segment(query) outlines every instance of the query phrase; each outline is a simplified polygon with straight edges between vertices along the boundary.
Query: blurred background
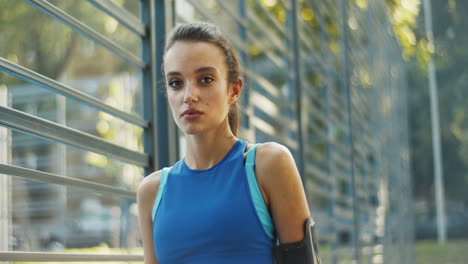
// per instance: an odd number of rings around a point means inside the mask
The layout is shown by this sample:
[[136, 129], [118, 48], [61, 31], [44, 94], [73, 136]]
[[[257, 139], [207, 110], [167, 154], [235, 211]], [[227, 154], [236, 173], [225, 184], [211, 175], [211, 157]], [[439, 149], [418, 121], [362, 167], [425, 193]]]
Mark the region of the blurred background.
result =
[[98, 263], [142, 263], [142, 252], [137, 220], [135, 192], [144, 176], [157, 169], [170, 165], [184, 155], [183, 138], [173, 123], [162, 91], [160, 71], [162, 45], [165, 35], [178, 23], [206, 21], [220, 25], [241, 56], [246, 87], [241, 104], [241, 138], [255, 142], [277, 141], [287, 146], [294, 155], [302, 176], [312, 214], [316, 220], [323, 263], [466, 263], [468, 244], [468, 45], [468, 2], [461, 0], [231, 0], [92, 0], [86, 1], [0, 0], [0, 263], [51, 262], [50, 252], [61, 262], [88, 261], [87, 253]]

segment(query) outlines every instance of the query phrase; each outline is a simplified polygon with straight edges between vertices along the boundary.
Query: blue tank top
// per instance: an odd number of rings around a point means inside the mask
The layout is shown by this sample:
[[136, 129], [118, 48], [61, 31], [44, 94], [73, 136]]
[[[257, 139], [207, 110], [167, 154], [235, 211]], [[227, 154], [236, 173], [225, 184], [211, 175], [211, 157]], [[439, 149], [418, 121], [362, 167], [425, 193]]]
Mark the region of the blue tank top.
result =
[[248, 142], [238, 140], [225, 157], [213, 167], [205, 170], [193, 170], [186, 165], [184, 159], [178, 162], [168, 171], [163, 169], [164, 181], [162, 176], [153, 214], [153, 238], [157, 258], [160, 264], [176, 264], [180, 263], [195, 264], [232, 264], [236, 263], [250, 264], [273, 264], [272, 248], [274, 243], [271, 218], [268, 214], [256, 181], [248, 180], [243, 154]]

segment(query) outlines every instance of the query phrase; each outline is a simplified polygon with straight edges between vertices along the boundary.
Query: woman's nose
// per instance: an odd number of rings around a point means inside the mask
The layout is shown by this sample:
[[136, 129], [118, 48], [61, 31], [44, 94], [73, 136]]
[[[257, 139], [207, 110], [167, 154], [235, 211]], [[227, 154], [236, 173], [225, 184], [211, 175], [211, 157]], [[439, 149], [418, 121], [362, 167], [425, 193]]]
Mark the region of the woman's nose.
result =
[[192, 103], [198, 101], [198, 97], [197, 88], [189, 83], [187, 83], [185, 89], [184, 99], [184, 103]]

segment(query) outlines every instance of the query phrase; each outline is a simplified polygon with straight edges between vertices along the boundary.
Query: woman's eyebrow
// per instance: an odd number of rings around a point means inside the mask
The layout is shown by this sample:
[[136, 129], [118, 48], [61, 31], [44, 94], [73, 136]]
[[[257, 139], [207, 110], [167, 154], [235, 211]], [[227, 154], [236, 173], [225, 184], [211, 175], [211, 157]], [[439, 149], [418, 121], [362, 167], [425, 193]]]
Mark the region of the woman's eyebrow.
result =
[[166, 74], [167, 77], [172, 76], [179, 76], [183, 75], [179, 72], [172, 71], [174, 72], [170, 72]]
[[217, 69], [213, 67], [209, 66], [204, 66], [206, 67], [201, 67], [195, 70], [195, 73], [206, 72], [212, 72], [216, 73], [217, 71]]
[[[204, 66], [206, 67], [201, 67], [195, 70], [194, 72], [197, 73], [206, 72], [210, 72], [217, 73], [217, 69], [211, 66]], [[181, 76], [182, 74], [182, 73], [175, 71], [171, 71], [173, 72], [169, 72], [165, 75], [168, 77], [173, 76]]]

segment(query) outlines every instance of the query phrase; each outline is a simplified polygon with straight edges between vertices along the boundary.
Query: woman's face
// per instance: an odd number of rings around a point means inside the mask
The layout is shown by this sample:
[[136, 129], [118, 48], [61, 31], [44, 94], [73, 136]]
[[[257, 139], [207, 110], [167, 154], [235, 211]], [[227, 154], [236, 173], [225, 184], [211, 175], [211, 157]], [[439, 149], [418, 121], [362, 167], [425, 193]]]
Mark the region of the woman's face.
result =
[[218, 128], [226, 120], [229, 109], [229, 104], [234, 102], [238, 98], [241, 88], [237, 89], [238, 85], [233, 85], [228, 83], [227, 74], [227, 68], [224, 56], [220, 48], [213, 44], [207, 42], [195, 41], [176, 41], [169, 49], [166, 53], [164, 59], [164, 66], [168, 99], [175, 122], [182, 131], [188, 134], [197, 134], [212, 129]]

